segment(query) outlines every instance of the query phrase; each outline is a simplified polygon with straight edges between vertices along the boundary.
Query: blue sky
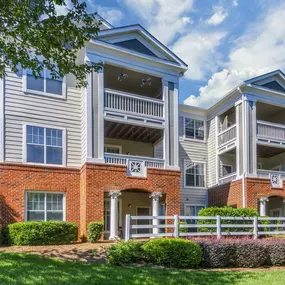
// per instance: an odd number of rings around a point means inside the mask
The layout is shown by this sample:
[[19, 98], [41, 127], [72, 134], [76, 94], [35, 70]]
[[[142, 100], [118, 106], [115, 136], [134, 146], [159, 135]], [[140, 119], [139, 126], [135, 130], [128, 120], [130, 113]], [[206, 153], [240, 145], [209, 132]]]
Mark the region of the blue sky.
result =
[[285, 70], [285, 0], [111, 0], [87, 0], [88, 9], [93, 12], [97, 12], [115, 26], [119, 26], [139, 23], [185, 61], [188, 65], [189, 70], [180, 81], [180, 102], [206, 108], [210, 106], [241, 81], [275, 69]]

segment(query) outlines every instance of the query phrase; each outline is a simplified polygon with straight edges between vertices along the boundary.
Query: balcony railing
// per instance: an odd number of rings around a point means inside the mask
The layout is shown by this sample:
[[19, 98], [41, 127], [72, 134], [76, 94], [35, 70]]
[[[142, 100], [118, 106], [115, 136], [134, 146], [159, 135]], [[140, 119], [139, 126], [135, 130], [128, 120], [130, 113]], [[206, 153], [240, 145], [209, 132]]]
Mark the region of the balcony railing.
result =
[[233, 172], [229, 174], [221, 177], [219, 179], [219, 183], [226, 183], [230, 182], [236, 178], [236, 172]]
[[126, 155], [117, 154], [105, 153], [104, 158], [105, 156], [105, 163], [110, 164], [114, 164], [123, 165], [127, 166], [127, 174], [130, 176], [146, 176], [146, 169], [149, 168], [164, 168], [165, 164], [163, 159], [145, 157]]
[[257, 135], [264, 138], [271, 139], [285, 140], [285, 125], [278, 124], [269, 122], [261, 121], [257, 121]]
[[236, 124], [222, 131], [218, 134], [218, 146], [221, 146], [225, 144], [235, 140], [236, 138]]
[[257, 169], [257, 173], [258, 177], [263, 178], [270, 178], [270, 175], [281, 175], [281, 176], [284, 180], [285, 176], [285, 172], [283, 171], [269, 170], [261, 169]]
[[113, 90], [109, 89], [105, 89], [104, 100], [104, 107], [109, 110], [113, 110], [125, 112], [147, 116], [158, 118], [163, 118], [164, 114], [163, 110], [164, 108], [164, 102], [161, 100], [151, 98], [133, 94]]

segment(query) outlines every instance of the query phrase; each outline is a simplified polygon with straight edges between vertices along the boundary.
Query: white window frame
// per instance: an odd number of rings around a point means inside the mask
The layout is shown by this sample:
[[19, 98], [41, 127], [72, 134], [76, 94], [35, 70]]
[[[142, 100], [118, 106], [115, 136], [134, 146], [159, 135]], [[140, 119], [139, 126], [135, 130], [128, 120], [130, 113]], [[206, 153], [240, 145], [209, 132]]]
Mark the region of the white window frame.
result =
[[[186, 159], [185, 158], [183, 167], [184, 184], [184, 188], [191, 189], [207, 189], [207, 181], [206, 176], [207, 178], [206, 171], [206, 162], [204, 161], [195, 161], [197, 160], [193, 161], [188, 159]], [[204, 187], [194, 186], [187, 186], [186, 183], [186, 162], [191, 162], [195, 164], [196, 163], [203, 164], [204, 166], [204, 182], [205, 186]]]
[[[119, 150], [119, 154], [122, 154], [122, 146], [118, 145], [106, 144], [104, 144], [104, 150], [105, 148], [105, 147], [116, 148], [120, 149]], [[113, 154], [115, 155], [115, 153], [110, 153]], [[105, 149], [104, 152], [105, 154]]]
[[60, 99], [66, 99], [67, 94], [66, 77], [66, 76], [63, 77], [61, 81], [62, 81], [62, 95], [51, 93], [46, 92], [46, 84], [47, 74], [47, 70], [45, 67], [43, 71], [44, 75], [44, 91], [41, 91], [30, 89], [27, 88], [27, 69], [24, 69], [23, 72], [23, 91], [25, 94], [40, 95], [44, 96], [49, 97]]
[[[59, 194], [63, 195], [63, 219], [62, 221], [66, 222], [66, 194], [65, 192], [47, 191], [29, 190], [26, 190], [28, 191], [25, 191], [24, 200], [24, 205], [25, 209], [24, 210], [24, 221], [28, 221], [27, 216], [28, 218], [28, 193], [44, 193], [45, 195], [48, 194]], [[46, 220], [47, 213], [46, 206], [46, 196], [45, 198], [45, 222]]]
[[196, 211], [196, 207], [201, 207], [206, 208], [206, 205], [204, 204], [193, 204], [187, 203], [185, 204], [184, 205], [184, 216], [188, 216], [186, 214], [186, 207], [190, 207], [191, 206], [195, 207], [195, 211]]
[[[191, 117], [187, 116], [183, 116], [183, 140], [188, 141], [192, 141], [204, 143], [206, 142], [206, 137], [207, 125], [207, 121], [201, 118], [200, 118], [193, 116]], [[186, 135], [185, 126], [186, 128], [186, 119], [190, 119], [194, 120], [194, 135], [195, 133], [195, 122], [198, 121], [203, 121], [204, 125], [204, 138], [205, 139], [201, 140], [194, 138], [187, 138]]]
[[[233, 172], [233, 165], [227, 164], [222, 164], [224, 163], [221, 164], [222, 168], [222, 177], [224, 177], [228, 175], [231, 175]], [[231, 169], [231, 173], [226, 175], [223, 175], [223, 166], [230, 167]]]
[[[23, 123], [23, 153], [22, 155], [23, 159], [23, 163], [35, 165], [40, 165], [58, 167], [66, 167], [67, 163], [67, 157], [66, 153], [67, 153], [66, 133], [66, 128], [62, 128], [57, 126], [45, 125], [34, 123], [29, 123], [25, 122], [27, 123]], [[62, 132], [62, 165], [54, 164], [39, 163], [33, 162], [27, 162], [27, 126], [39, 127], [47, 129], [47, 128], [52, 129], [61, 130]], [[44, 159], [46, 162], [46, 135], [44, 135], [44, 146], [45, 150], [44, 155]], [[46, 134], [46, 132], [43, 133]]]

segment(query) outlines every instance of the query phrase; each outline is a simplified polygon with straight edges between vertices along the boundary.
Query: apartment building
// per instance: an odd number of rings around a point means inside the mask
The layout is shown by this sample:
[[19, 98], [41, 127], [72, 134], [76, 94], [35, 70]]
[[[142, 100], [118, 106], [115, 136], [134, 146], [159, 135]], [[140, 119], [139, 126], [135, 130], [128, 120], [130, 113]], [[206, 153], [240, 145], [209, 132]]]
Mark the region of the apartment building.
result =
[[[104, 20], [98, 37], [86, 44], [78, 56], [82, 62], [103, 62], [104, 68], [87, 76], [88, 86], [84, 89], [76, 89], [76, 79], [70, 74], [59, 80], [53, 80], [46, 69], [41, 78], [36, 80], [29, 70], [22, 70], [15, 74], [8, 70], [4, 79], [0, 80], [1, 117], [0, 122], [0, 191], [1, 199], [0, 216], [2, 225], [18, 221], [58, 220], [77, 222], [80, 228], [79, 236], [86, 237], [87, 226], [89, 222], [103, 219], [105, 223], [104, 236], [111, 239], [124, 236], [125, 214], [146, 216], [151, 215], [196, 215], [201, 208], [211, 205], [241, 207], [259, 207], [262, 214], [285, 215], [283, 204], [284, 192], [283, 188], [285, 139], [284, 112], [285, 76], [280, 70], [246, 81], [229, 93], [209, 110], [178, 104], [179, 79], [187, 69], [187, 65], [141, 26], [135, 25], [114, 28]], [[144, 233], [146, 229], [137, 229], [138, 233]]]
[[278, 70], [252, 79], [247, 80], [232, 90], [213, 106], [207, 110], [189, 106], [180, 106], [179, 116], [180, 164], [182, 172], [181, 187], [181, 209], [186, 214], [196, 214], [201, 207], [212, 206], [251, 207], [258, 209], [261, 215], [278, 216], [285, 216], [284, 200], [285, 194], [283, 181], [285, 177], [285, 119], [284, 115], [285, 97], [285, 74]]

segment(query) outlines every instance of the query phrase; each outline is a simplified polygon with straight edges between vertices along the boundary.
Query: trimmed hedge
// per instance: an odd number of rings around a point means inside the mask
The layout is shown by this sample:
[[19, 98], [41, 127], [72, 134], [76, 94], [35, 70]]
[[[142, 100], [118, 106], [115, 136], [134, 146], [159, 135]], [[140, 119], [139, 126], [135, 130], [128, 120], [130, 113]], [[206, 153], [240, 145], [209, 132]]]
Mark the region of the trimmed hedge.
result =
[[103, 232], [104, 227], [104, 223], [102, 222], [92, 222], [88, 224], [88, 240], [89, 242], [94, 243], [98, 241], [101, 236]]
[[[259, 214], [257, 210], [250, 208], [242, 208], [222, 207], [208, 207], [210, 208], [205, 208], [200, 210], [198, 214], [200, 216], [218, 216], [218, 215], [222, 217], [252, 217], [256, 216], [259, 217]], [[252, 224], [252, 221], [242, 221], [226, 220], [222, 220], [222, 225], [229, 224]], [[234, 232], [238, 231], [239, 232], [243, 231], [244, 232], [252, 232], [252, 229], [246, 228], [224, 228], [223, 231], [226, 232], [230, 232], [228, 231]], [[199, 225], [208, 224], [216, 224], [216, 220], [199, 220], [198, 223]], [[211, 228], [199, 228], [200, 233], [201, 232], [210, 232], [214, 230]], [[266, 224], [267, 220], [262, 223]]]
[[78, 237], [78, 227], [76, 223], [66, 222], [46, 221], [48, 222], [22, 222], [14, 223], [4, 227], [3, 232], [5, 243], [11, 245], [16, 245], [20, 246], [27, 245], [49, 245], [68, 244], [77, 241]]
[[135, 263], [139, 263], [144, 261], [144, 253], [142, 247], [143, 243], [135, 240], [132, 240], [128, 241], [121, 241], [111, 246], [107, 251], [108, 253], [107, 258], [109, 263], [111, 264], [118, 265]]
[[143, 249], [145, 253], [145, 257], [147, 262], [159, 265], [163, 265], [171, 267], [186, 268], [191, 268], [196, 267], [200, 264], [202, 255], [202, 251], [200, 247], [197, 243], [190, 241], [176, 238], [170, 239], [165, 238], [161, 239], [154, 239], [149, 241], [143, 245]]

